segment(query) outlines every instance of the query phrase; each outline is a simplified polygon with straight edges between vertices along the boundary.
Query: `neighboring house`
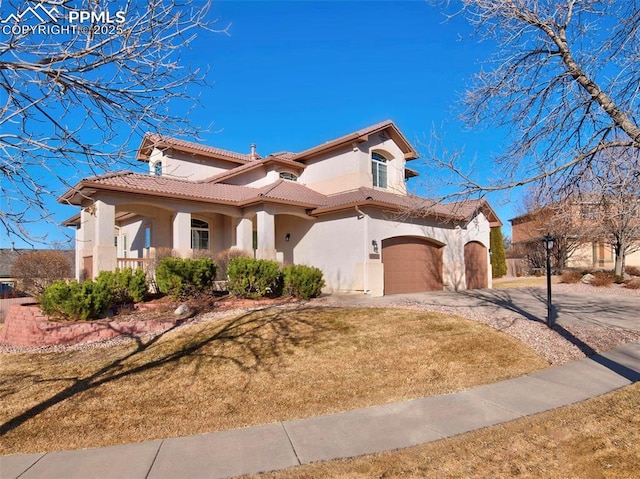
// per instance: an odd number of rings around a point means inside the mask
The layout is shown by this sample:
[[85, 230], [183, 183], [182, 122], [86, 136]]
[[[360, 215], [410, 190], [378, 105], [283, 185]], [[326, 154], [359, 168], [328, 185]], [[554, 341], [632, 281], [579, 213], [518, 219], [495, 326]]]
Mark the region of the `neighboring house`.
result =
[[[593, 268], [613, 270], [616, 257], [613, 247], [607, 242], [599, 238], [589, 238], [592, 233], [598, 230], [597, 225], [593, 224], [597, 217], [594, 213], [594, 209], [598, 206], [584, 202], [575, 202], [565, 206], [554, 208], [541, 208], [534, 212], [527, 213], [509, 220], [512, 225], [512, 247], [516, 248], [534, 244], [539, 246], [539, 251], [542, 251], [542, 237], [548, 233], [555, 237], [560, 237], [567, 251], [563, 266], [570, 268]], [[625, 265], [640, 267], [640, 251], [625, 255]]]
[[419, 156], [392, 121], [386, 121], [298, 153], [280, 152], [261, 158], [252, 144], [250, 154], [242, 154], [149, 133], [143, 140], [136, 159], [149, 165], [149, 175], [124, 171], [83, 179], [58, 200], [81, 208], [81, 212], [64, 223], [76, 227], [77, 276], [95, 276], [100, 271], [127, 265], [138, 265], [155, 256], [157, 248], [171, 248], [185, 258], [197, 250], [221, 251], [230, 248], [244, 249], [259, 258], [315, 266], [323, 270], [327, 291], [357, 291], [375, 295], [433, 290], [490, 287], [489, 228], [502, 224], [485, 200], [440, 205], [407, 193], [406, 181], [418, 174], [405, 164]]

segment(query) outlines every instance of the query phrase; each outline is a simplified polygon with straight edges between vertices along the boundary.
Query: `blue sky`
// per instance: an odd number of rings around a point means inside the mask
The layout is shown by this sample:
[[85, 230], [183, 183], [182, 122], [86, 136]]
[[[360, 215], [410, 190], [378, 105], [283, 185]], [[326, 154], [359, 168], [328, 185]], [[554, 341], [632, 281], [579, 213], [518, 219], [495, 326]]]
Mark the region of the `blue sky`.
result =
[[[456, 102], [490, 53], [490, 46], [479, 42], [463, 17], [446, 21], [441, 10], [421, 1], [227, 1], [214, 2], [211, 14], [220, 28], [230, 25], [228, 34], [204, 32], [183, 55], [183, 62], [209, 69], [208, 78], [213, 87], [197, 91], [202, 106], [195, 108], [190, 119], [202, 128], [201, 139], [204, 144], [247, 153], [252, 142], [257, 144], [258, 152], [264, 155], [284, 150], [299, 151], [386, 119], [392, 119], [423, 156], [410, 164], [422, 174], [409, 182], [411, 192], [424, 195], [423, 180], [433, 176], [425, 159], [422, 147], [434, 127], [441, 132], [449, 149], [464, 148], [466, 159], [475, 161], [485, 178], [492, 176], [488, 158], [501, 150], [503, 135], [491, 129], [468, 131], [456, 119]], [[505, 224], [503, 232], [510, 235], [508, 219], [516, 215], [517, 193], [511, 195], [511, 203], [501, 196], [488, 198]], [[77, 209], [52, 202], [51, 207], [56, 220], [60, 221], [74, 214]], [[52, 241], [64, 239], [60, 232], [50, 231]]]

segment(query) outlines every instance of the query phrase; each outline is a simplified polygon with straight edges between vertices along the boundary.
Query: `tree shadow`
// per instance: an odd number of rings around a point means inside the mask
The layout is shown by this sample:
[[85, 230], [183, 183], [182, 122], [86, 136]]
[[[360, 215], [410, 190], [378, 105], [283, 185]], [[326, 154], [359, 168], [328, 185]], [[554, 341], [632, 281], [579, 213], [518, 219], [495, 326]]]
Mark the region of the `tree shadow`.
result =
[[[623, 365], [602, 355], [591, 346], [562, 325], [557, 322], [558, 318], [558, 310], [557, 306], [552, 304], [551, 311], [551, 329], [580, 350], [585, 356], [609, 369], [632, 382], [640, 381], [640, 372]], [[483, 302], [492, 304], [504, 309], [514, 312], [529, 320], [547, 324], [547, 318], [536, 315], [516, 303], [507, 290], [491, 290], [473, 291], [467, 290], [459, 293], [466, 296], [475, 298]], [[535, 288], [531, 288], [526, 291], [530, 293], [532, 298], [541, 303], [546, 307], [547, 301], [546, 290]]]
[[[92, 390], [102, 385], [144, 372], [169, 366], [177, 366], [181, 359], [189, 357], [215, 359], [232, 363], [242, 371], [250, 371], [265, 368], [265, 359], [277, 357], [284, 353], [290, 347], [313, 341], [328, 328], [320, 323], [311, 320], [314, 311], [325, 309], [299, 306], [295, 308], [264, 308], [244, 313], [232, 319], [225, 319], [223, 326], [211, 332], [195, 334], [181, 348], [174, 350], [170, 349], [153, 359], [136, 364], [128, 364], [149, 351], [170, 333], [176, 330], [178, 326], [173, 327], [146, 340], [136, 335], [128, 335], [135, 343], [135, 349], [112, 361], [86, 377], [58, 378], [49, 380], [73, 380], [72, 384], [0, 425], [0, 437], [17, 428], [51, 408], [81, 393]], [[237, 347], [237, 355], [225, 354], [226, 346], [232, 344]], [[203, 350], [209, 346], [215, 346], [214, 350]], [[302, 310], [307, 314], [299, 314]]]

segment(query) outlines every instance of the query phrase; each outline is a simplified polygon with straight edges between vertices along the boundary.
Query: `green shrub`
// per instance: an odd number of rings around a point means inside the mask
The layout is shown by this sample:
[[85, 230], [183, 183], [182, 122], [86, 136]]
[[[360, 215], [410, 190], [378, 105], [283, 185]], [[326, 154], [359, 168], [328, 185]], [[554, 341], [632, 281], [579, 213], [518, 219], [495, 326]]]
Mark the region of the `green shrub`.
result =
[[143, 270], [138, 268], [134, 271], [130, 268], [126, 268], [122, 270], [116, 269], [116, 272], [106, 271], [100, 272], [96, 280], [97, 283], [102, 285], [110, 290], [112, 294], [113, 305], [120, 306], [139, 302], [143, 301], [148, 291], [148, 287], [145, 274]]
[[244, 298], [256, 298], [263, 297], [270, 293], [277, 294], [281, 291], [281, 275], [278, 264], [274, 261], [254, 259], [252, 258], [239, 257], [230, 259], [227, 270], [229, 292]]
[[111, 304], [112, 300], [111, 291], [105, 283], [95, 283], [91, 280], [86, 280], [82, 284], [74, 280], [70, 282], [57, 281], [48, 286], [40, 299], [41, 309], [45, 314], [71, 320], [84, 320], [97, 318], [104, 314]]
[[160, 262], [156, 270], [156, 282], [161, 292], [172, 296], [177, 299], [184, 299], [202, 294], [210, 289], [216, 276], [216, 264], [209, 258], [186, 259], [171, 257], [165, 257]]
[[492, 278], [500, 278], [506, 275], [508, 271], [506, 260], [506, 254], [504, 244], [504, 239], [502, 234], [501, 227], [494, 227], [490, 229], [490, 240], [491, 256]]
[[560, 277], [560, 281], [563, 283], [572, 284], [579, 283], [583, 275], [578, 271], [572, 270], [565, 270], [567, 271], [563, 271]]
[[307, 299], [318, 297], [321, 293], [322, 288], [325, 284], [322, 271], [318, 268], [301, 265], [292, 265], [284, 268], [283, 273], [284, 290], [285, 294], [298, 298]]

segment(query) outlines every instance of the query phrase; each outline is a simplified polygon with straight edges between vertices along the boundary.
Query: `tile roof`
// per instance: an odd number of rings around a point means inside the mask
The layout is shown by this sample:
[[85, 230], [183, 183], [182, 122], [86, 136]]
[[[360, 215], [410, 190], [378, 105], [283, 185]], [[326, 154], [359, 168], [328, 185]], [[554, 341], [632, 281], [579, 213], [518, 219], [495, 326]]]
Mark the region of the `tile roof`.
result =
[[210, 146], [152, 133], [147, 133], [144, 138], [138, 154], [138, 159], [142, 161], [148, 161], [150, 152], [153, 147], [161, 148], [172, 148], [177, 150], [200, 154], [216, 158], [223, 158], [242, 163], [255, 161], [261, 157], [253, 159], [250, 154], [243, 154]]
[[264, 198], [304, 204], [312, 207], [316, 207], [324, 204], [328, 201], [326, 196], [296, 182], [280, 179], [275, 182], [259, 189], [258, 197]]
[[291, 159], [300, 160], [313, 156], [317, 154], [329, 151], [355, 141], [365, 141], [369, 135], [386, 130], [391, 134], [391, 138], [396, 142], [405, 155], [405, 160], [410, 160], [418, 158], [418, 154], [400, 131], [391, 120], [386, 120], [333, 140], [331, 140], [301, 152], [295, 154]]
[[217, 183], [223, 181], [256, 168], [275, 163], [276, 164], [287, 166], [301, 170], [305, 168], [305, 165], [301, 163], [292, 161], [279, 156], [269, 155], [269, 156], [261, 160], [250, 162], [212, 176], [200, 182]]
[[59, 199], [73, 203], [76, 195], [83, 187], [94, 188], [99, 187], [109, 190], [152, 194], [209, 201], [218, 201], [228, 203], [236, 203], [248, 199], [255, 195], [255, 189], [249, 187], [223, 184], [210, 184], [170, 178], [163, 176], [155, 176], [124, 171], [122, 172], [91, 177], [82, 181]]
[[[492, 226], [501, 224], [493, 211], [485, 200], [471, 200], [454, 203], [444, 204], [414, 195], [401, 195], [382, 190], [364, 187], [333, 195], [324, 195], [296, 182], [279, 179], [275, 182], [260, 188], [217, 183], [197, 182], [123, 171], [93, 177], [83, 180], [58, 199], [62, 203], [81, 204], [82, 199], [91, 195], [90, 190], [97, 189], [146, 194], [154, 196], [176, 198], [234, 205], [239, 207], [262, 202], [275, 202], [301, 206], [311, 210], [308, 214], [319, 215], [363, 205], [367, 205], [391, 209], [397, 211], [409, 211], [412, 216], [421, 216], [462, 221], [471, 219], [478, 211], [482, 211], [488, 216]], [[81, 192], [86, 188], [88, 193]]]

